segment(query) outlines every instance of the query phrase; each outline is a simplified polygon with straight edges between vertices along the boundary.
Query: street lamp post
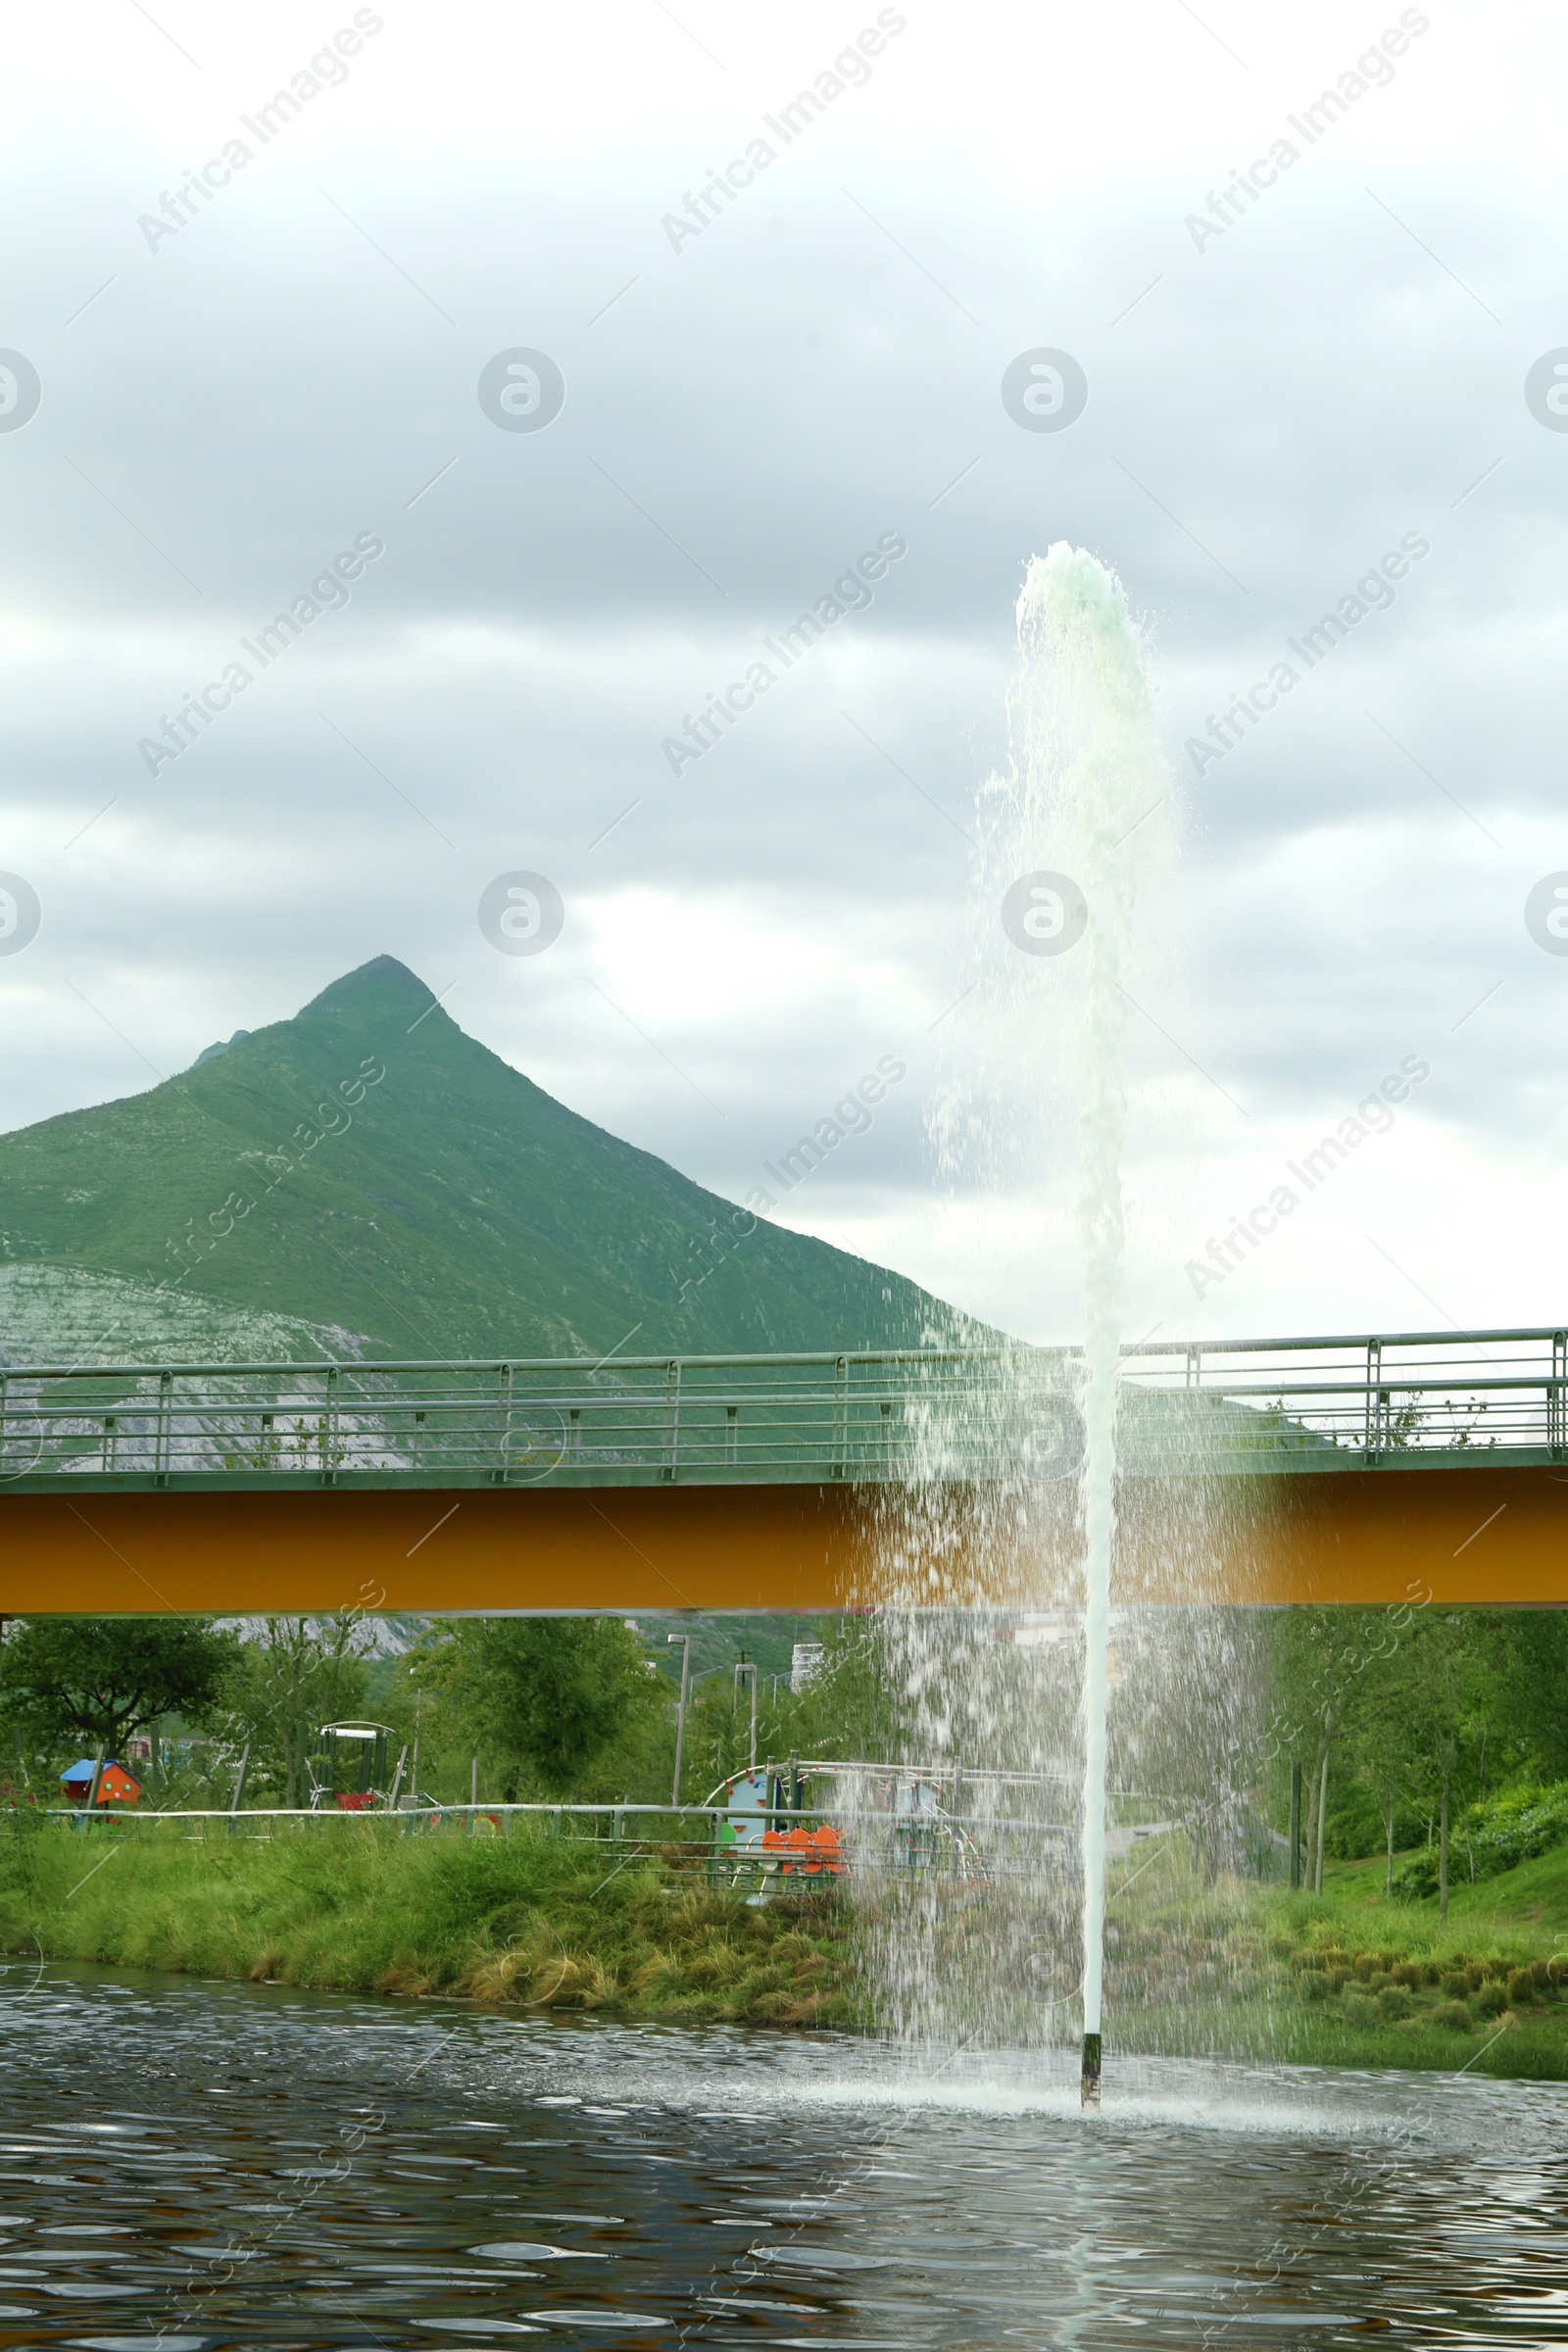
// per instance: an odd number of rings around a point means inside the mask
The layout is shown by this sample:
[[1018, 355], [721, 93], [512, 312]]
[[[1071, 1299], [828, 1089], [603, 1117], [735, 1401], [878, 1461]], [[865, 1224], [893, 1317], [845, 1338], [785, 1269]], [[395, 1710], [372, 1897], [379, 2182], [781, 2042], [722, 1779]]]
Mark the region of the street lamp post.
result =
[[677, 1719], [677, 1735], [672, 1794], [672, 1807], [679, 1807], [683, 1746], [689, 1689], [691, 1636], [670, 1634], [666, 1641], [671, 1644], [678, 1642], [683, 1646], [683, 1656]]
[[750, 1683], [751, 1715], [750, 1726], [750, 1771], [755, 1774], [757, 1765], [758, 1702], [758, 1668], [756, 1662], [740, 1661], [735, 1665], [733, 1680], [736, 1702], [738, 1707], [738, 1691], [741, 1679], [748, 1676]]

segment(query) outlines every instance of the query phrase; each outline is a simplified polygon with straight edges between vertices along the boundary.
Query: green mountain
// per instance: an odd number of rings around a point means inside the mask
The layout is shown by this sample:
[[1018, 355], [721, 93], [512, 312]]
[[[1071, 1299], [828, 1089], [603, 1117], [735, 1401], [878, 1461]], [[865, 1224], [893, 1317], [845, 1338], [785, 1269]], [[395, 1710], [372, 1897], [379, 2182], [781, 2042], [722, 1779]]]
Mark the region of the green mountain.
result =
[[912, 1346], [957, 1327], [956, 1312], [903, 1277], [751, 1216], [566, 1108], [458, 1028], [407, 967], [382, 956], [332, 984], [293, 1018], [248, 1034], [149, 1092], [0, 1137], [0, 1359], [43, 1361], [151, 1354], [157, 1360], [350, 1352], [382, 1357], [483, 1357], [735, 1352]]

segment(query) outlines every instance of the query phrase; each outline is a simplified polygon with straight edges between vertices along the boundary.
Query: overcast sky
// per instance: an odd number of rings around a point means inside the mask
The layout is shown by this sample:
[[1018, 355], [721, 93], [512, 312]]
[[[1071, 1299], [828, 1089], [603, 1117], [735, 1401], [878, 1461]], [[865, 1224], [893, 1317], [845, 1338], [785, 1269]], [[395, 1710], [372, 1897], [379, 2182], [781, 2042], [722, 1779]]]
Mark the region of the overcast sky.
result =
[[[999, 1198], [937, 1171], [927, 1106], [965, 1058], [978, 787], [1005, 752], [1014, 602], [1029, 555], [1066, 538], [1114, 566], [1151, 636], [1176, 839], [1132, 1035], [1127, 1330], [1222, 1335], [1552, 1321], [1568, 1313], [1559, 1217], [1568, 960], [1531, 938], [1526, 897], [1568, 862], [1562, 764], [1565, 432], [1529, 370], [1567, 342], [1561, 30], [1538, 12], [1343, 6], [817, 6], [755, 13], [706, 0], [610, 0], [594, 10], [275, 5], [265, 12], [91, 0], [12, 22], [0, 167], [9, 252], [0, 315], [4, 868], [37, 893], [42, 926], [0, 965], [7, 1127], [139, 1089], [220, 1037], [277, 1018], [378, 952], [406, 960], [466, 1028], [575, 1108], [736, 1200], [882, 1055], [909, 1074], [782, 1212], [1033, 1338], [1075, 1337], [1069, 1100]], [[880, 540], [906, 543], [862, 605], [678, 776], [663, 745]], [[1186, 1269], [1404, 1060], [1431, 1073], [1240, 1269], [1200, 1286]], [[520, 869], [556, 884], [566, 921], [544, 955], [498, 954], [477, 919], [486, 884]], [[1039, 348], [1072, 355], [1090, 397], [1066, 430], [1024, 430], [1003, 403], [1008, 363]], [[517, 350], [547, 355], [565, 399], [542, 429], [503, 429], [480, 403], [486, 364]], [[267, 667], [241, 648], [359, 541], [384, 549]], [[1402, 544], [1426, 550], [1311, 670], [1285, 650]], [[1220, 758], [1188, 747], [1282, 660], [1300, 682]], [[176, 758], [139, 748], [236, 661], [252, 678]], [[786, 142], [784, 108], [822, 77], [844, 85]], [[738, 158], [728, 202], [687, 209]]]

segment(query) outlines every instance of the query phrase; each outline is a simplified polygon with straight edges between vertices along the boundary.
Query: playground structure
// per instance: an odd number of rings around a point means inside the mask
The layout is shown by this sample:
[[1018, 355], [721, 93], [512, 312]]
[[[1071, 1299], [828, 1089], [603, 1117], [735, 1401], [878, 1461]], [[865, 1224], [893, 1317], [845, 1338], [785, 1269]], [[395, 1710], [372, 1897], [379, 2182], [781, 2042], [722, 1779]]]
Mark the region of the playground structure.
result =
[[[342, 1811], [368, 1811], [380, 1802], [395, 1810], [401, 1793], [408, 1747], [399, 1758], [394, 1786], [385, 1796], [388, 1740], [395, 1736], [391, 1726], [368, 1722], [344, 1722], [320, 1726], [320, 1747], [313, 1757], [307, 1743], [302, 1757], [314, 1811], [330, 1802]], [[340, 1789], [337, 1784], [347, 1771], [352, 1774], [353, 1788]]]
[[142, 1793], [141, 1785], [118, 1761], [101, 1757], [80, 1759], [60, 1774], [60, 1786], [69, 1805], [74, 1807], [128, 1804], [137, 1805]]
[[1016, 1801], [1054, 1787], [1071, 1788], [1070, 1777], [870, 1762], [791, 1758], [786, 1765], [744, 1770], [718, 1786], [707, 1802], [715, 1812], [714, 1874], [732, 1886], [757, 1889], [777, 1879], [836, 1877], [872, 1871], [943, 1875], [984, 1884], [1008, 1875], [1068, 1875], [1079, 1867], [1077, 1828], [1016, 1812]]

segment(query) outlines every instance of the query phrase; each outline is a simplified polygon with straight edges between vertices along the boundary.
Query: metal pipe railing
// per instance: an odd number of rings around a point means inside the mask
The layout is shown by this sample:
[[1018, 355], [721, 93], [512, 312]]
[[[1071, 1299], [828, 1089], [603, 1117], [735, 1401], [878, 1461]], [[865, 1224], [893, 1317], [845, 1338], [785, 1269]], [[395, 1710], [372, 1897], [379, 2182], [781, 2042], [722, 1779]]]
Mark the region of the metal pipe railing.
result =
[[983, 1829], [994, 1835], [1014, 1830], [1076, 1839], [1077, 1826], [994, 1815], [922, 1815], [811, 1806], [745, 1809], [719, 1806], [637, 1804], [557, 1805], [548, 1803], [450, 1802], [423, 1799], [396, 1807], [346, 1808], [253, 1807], [236, 1812], [232, 1807], [147, 1810], [100, 1807], [91, 1816], [80, 1806], [28, 1808], [29, 1818], [147, 1823], [191, 1820], [233, 1822], [276, 1820], [382, 1823], [431, 1817], [549, 1816], [557, 1818], [588, 1816], [699, 1818], [710, 1823], [765, 1821], [797, 1827], [810, 1822], [925, 1830]]
[[[1079, 1350], [1014, 1348], [641, 1358], [374, 1363], [12, 1366], [0, 1371], [0, 1494], [86, 1479], [113, 1486], [406, 1483], [423, 1486], [727, 1482], [1039, 1481], [1077, 1468]], [[1131, 1345], [1122, 1351], [1121, 1458], [1128, 1474], [1369, 1468], [1488, 1450], [1554, 1461], [1568, 1455], [1568, 1333], [1562, 1327]]]

